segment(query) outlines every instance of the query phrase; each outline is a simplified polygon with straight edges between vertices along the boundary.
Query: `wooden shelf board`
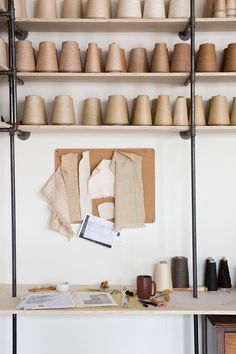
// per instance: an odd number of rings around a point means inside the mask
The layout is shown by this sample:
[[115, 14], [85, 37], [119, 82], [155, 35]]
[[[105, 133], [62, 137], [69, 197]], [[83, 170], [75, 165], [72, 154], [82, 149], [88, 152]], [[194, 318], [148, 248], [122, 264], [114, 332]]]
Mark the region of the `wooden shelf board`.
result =
[[197, 82], [217, 82], [221, 81], [234, 82], [236, 81], [236, 72], [206, 72], [198, 73], [200, 72], [196, 73], [196, 78]]
[[210, 132], [214, 133], [221, 132], [236, 132], [236, 126], [232, 126], [228, 125], [230, 126], [199, 126], [195, 129], [197, 129], [197, 132]]
[[[128, 309], [124, 309], [119, 306], [112, 308], [97, 308], [69, 309], [47, 310], [32, 310], [26, 311], [20, 310], [16, 310], [16, 306], [19, 300], [11, 297], [11, 287], [7, 285], [0, 285], [0, 315], [8, 315], [12, 314], [27, 315], [108, 315], [110, 314], [115, 315], [119, 314], [124, 315], [152, 315], [156, 316], [161, 315], [173, 315], [212, 314], [219, 315], [221, 314], [236, 315], [236, 291], [235, 289], [230, 293], [223, 291], [199, 293], [199, 299], [194, 299], [191, 292], [173, 292], [171, 295], [171, 300], [166, 307], [155, 308], [151, 306], [147, 309], [145, 308], [138, 302], [136, 297], [130, 300], [130, 306]], [[22, 285], [18, 287], [18, 297], [27, 294], [27, 289], [35, 286], [33, 285]], [[75, 286], [71, 286], [71, 292], [77, 291], [82, 287]], [[115, 298], [118, 304], [120, 304], [120, 295], [116, 295]]]
[[5, 65], [0, 63], [0, 70], [9, 70], [9, 68]]
[[0, 122], [0, 129], [3, 128], [10, 128], [10, 125], [4, 122]]
[[22, 29], [26, 31], [35, 32], [76, 32], [80, 31], [87, 32], [158, 32], [164, 31], [169, 32], [176, 32], [184, 30], [189, 21], [189, 18], [165, 19], [64, 19], [60, 18], [56, 19], [47, 19], [29, 18], [27, 19], [17, 19], [16, 24]]
[[196, 31], [200, 32], [205, 31], [203, 32], [212, 31], [220, 32], [223, 31], [235, 31], [236, 25], [236, 18], [196, 18]]

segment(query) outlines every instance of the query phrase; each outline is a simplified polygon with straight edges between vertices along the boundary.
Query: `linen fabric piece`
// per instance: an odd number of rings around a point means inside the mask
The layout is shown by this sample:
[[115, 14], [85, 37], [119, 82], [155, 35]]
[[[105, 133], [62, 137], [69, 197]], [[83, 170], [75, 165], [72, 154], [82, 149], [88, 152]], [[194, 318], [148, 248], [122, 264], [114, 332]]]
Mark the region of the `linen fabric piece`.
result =
[[69, 210], [68, 209], [66, 191], [61, 169], [60, 166], [55, 173], [51, 177], [44, 187], [42, 188], [41, 193], [43, 197], [48, 204], [49, 208], [50, 208], [52, 213], [51, 218], [50, 227], [54, 230], [65, 236], [69, 239], [71, 239], [73, 235], [73, 231], [70, 224]]
[[87, 151], [82, 153], [82, 158], [79, 164], [79, 182], [80, 200], [81, 218], [84, 219], [86, 214], [92, 214], [92, 200], [88, 190], [88, 183], [90, 176], [90, 155], [89, 151]]
[[144, 193], [142, 175], [142, 157], [133, 153], [127, 153], [115, 151], [112, 159], [111, 168], [115, 176], [115, 221], [116, 231], [126, 228], [139, 228], [144, 226], [145, 220]]
[[70, 219], [70, 223], [78, 222], [81, 218], [80, 205], [79, 188], [78, 171], [78, 158], [76, 153], [70, 153], [65, 155], [62, 155], [61, 160], [61, 169], [63, 178], [65, 185], [66, 194], [69, 212]]
[[89, 192], [92, 198], [93, 199], [97, 199], [109, 197], [114, 197], [115, 193], [115, 177], [110, 168], [111, 160], [102, 160], [94, 170], [89, 180]]

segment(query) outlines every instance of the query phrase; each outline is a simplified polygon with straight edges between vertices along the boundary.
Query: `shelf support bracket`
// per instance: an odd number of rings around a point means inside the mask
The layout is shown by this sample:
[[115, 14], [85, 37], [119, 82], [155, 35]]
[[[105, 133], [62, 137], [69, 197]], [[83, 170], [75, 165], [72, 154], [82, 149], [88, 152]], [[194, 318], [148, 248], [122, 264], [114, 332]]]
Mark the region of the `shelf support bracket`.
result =
[[22, 131], [18, 130], [20, 131], [17, 131], [17, 136], [20, 140], [25, 141], [29, 139], [31, 134], [29, 133], [31, 132], [26, 132]]
[[191, 35], [191, 27], [190, 22], [185, 29], [184, 31], [179, 32], [179, 36], [181, 40], [186, 41], [190, 39]]
[[27, 39], [28, 35], [28, 32], [27, 31], [23, 31], [20, 27], [15, 24], [15, 35], [18, 40], [23, 40]]
[[191, 131], [189, 130], [185, 131], [181, 131], [180, 133], [180, 137], [184, 140], [190, 140], [191, 138]]
[[23, 86], [24, 85], [24, 81], [21, 79], [17, 77], [17, 84]]

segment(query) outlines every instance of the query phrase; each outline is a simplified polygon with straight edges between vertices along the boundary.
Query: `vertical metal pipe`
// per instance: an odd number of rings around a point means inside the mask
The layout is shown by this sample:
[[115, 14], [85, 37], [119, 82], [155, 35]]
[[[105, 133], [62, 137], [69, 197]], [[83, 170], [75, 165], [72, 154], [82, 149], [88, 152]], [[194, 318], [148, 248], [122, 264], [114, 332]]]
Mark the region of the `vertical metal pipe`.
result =
[[12, 350], [13, 354], [17, 354], [17, 315], [12, 315]]

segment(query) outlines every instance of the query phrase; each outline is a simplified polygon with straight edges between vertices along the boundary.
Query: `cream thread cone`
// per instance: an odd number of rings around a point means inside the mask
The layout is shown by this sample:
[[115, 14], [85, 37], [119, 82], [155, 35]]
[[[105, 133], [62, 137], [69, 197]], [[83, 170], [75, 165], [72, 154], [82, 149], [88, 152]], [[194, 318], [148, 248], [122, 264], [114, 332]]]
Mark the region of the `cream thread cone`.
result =
[[123, 70], [123, 65], [122, 61], [121, 50], [118, 44], [114, 43], [113, 43], [109, 45], [109, 47], [106, 64], [105, 71], [108, 72], [122, 72]]
[[86, 56], [85, 71], [85, 72], [90, 73], [100, 73], [102, 68], [101, 67], [101, 52], [97, 46], [97, 44], [95, 43], [89, 43]]
[[96, 19], [97, 18], [103, 19], [110, 18], [112, 17], [111, 8], [111, 0], [87, 0], [87, 5], [85, 15], [86, 18]]
[[82, 124], [86, 126], [91, 126], [89, 125], [95, 126], [104, 124], [103, 123], [103, 119], [102, 114], [101, 103], [99, 99], [95, 98], [89, 98], [85, 100], [84, 105], [83, 113], [82, 118]]
[[149, 96], [141, 95], [139, 96], [138, 96], [136, 101], [135, 103], [135, 107], [133, 117], [132, 125], [136, 125], [147, 126], [145, 125], [151, 126], [152, 124], [152, 118], [150, 105]]
[[[205, 126], [206, 124], [206, 119], [203, 102], [202, 96], [196, 95], [195, 98], [195, 125], [200, 126]], [[191, 107], [189, 110], [189, 122], [191, 122]], [[190, 101], [190, 108], [191, 106], [191, 99]]]
[[190, 17], [190, 1], [188, 0], [170, 0], [169, 5], [169, 10], [168, 17], [171, 18], [186, 18]]
[[236, 97], [234, 97], [233, 100], [232, 104], [231, 115], [230, 119], [231, 125], [236, 125]]
[[236, 1], [234, 0], [226, 0], [226, 16], [232, 18], [230, 17], [234, 18], [236, 15]]
[[128, 125], [129, 123], [129, 119], [128, 106], [126, 98], [123, 96], [114, 95], [108, 97], [108, 101], [107, 106], [104, 123], [106, 125]]
[[55, 99], [52, 116], [52, 124], [57, 125], [74, 125], [76, 124], [75, 119], [75, 115], [73, 101], [72, 97], [63, 95], [59, 96], [56, 96]]
[[23, 41], [17, 41], [16, 44], [16, 61], [17, 71], [22, 72], [34, 72], [36, 68], [34, 51], [32, 46], [32, 42], [30, 41], [25, 40]]
[[154, 18], [164, 18], [166, 17], [165, 10], [165, 4], [164, 0], [158, 0], [160, 1], [154, 0], [145, 0], [144, 3], [144, 7], [143, 18], [151, 19]]
[[59, 71], [62, 72], [82, 72], [82, 68], [81, 57], [79, 46], [77, 42], [67, 41], [66, 41], [62, 43], [62, 45], [61, 54], [59, 64]]
[[59, 68], [58, 67], [57, 53], [55, 43], [51, 42], [43, 42], [39, 43], [39, 48], [37, 60], [36, 71], [41, 72], [58, 72]]
[[148, 61], [147, 50], [144, 48], [135, 48], [131, 50], [129, 58], [128, 71], [129, 72], [148, 72]]
[[0, 10], [5, 11], [6, 11], [6, 4], [5, 0], [0, 0]]
[[185, 97], [177, 97], [175, 104], [174, 110], [173, 123], [174, 126], [185, 126], [189, 124], [188, 119], [187, 101]]
[[142, 13], [141, 4], [140, 0], [128, 0], [130, 1], [124, 0], [120, 0], [118, 1], [117, 12], [117, 18], [142, 18]]
[[25, 101], [23, 113], [22, 122], [25, 125], [43, 125], [47, 124], [47, 117], [46, 113], [45, 102], [43, 98], [39, 96], [35, 96], [31, 95], [32, 96], [27, 96], [25, 97]]
[[190, 72], [191, 70], [191, 48], [189, 44], [188, 44], [179, 43], [174, 46], [174, 50], [172, 55], [171, 64], [171, 72]]
[[209, 113], [208, 120], [208, 125], [229, 125], [230, 123], [228, 104], [226, 96], [222, 96], [218, 95], [220, 96], [213, 96], [211, 100]]
[[155, 116], [154, 121], [154, 125], [167, 126], [171, 125], [173, 124], [172, 119], [171, 106], [170, 101], [170, 97], [166, 95], [162, 95], [158, 97], [157, 102]]
[[225, 18], [226, 16], [226, 4], [225, 0], [215, 0], [214, 5], [214, 17], [219, 18]]
[[0, 40], [0, 68], [4, 70], [7, 70], [8, 68], [8, 64], [7, 47], [6, 43], [1, 37]]
[[63, 5], [62, 14], [62, 18], [83, 18], [83, 9], [82, 0], [64, 0]]
[[36, 7], [35, 17], [38, 18], [43, 18], [48, 19], [57, 18], [58, 16], [57, 11], [57, 7], [56, 0], [37, 0]]
[[17, 0], [14, 2], [15, 8], [15, 17], [18, 18], [26, 18], [27, 16], [26, 11], [26, 7], [25, 0]]
[[155, 265], [154, 279], [156, 283], [158, 292], [161, 292], [168, 289], [172, 291], [173, 289], [172, 279], [171, 272], [170, 264], [169, 263], [165, 261], [162, 261]]
[[151, 72], [168, 72], [170, 71], [170, 67], [168, 49], [166, 43], [156, 43], [155, 46], [153, 53], [152, 59]]

